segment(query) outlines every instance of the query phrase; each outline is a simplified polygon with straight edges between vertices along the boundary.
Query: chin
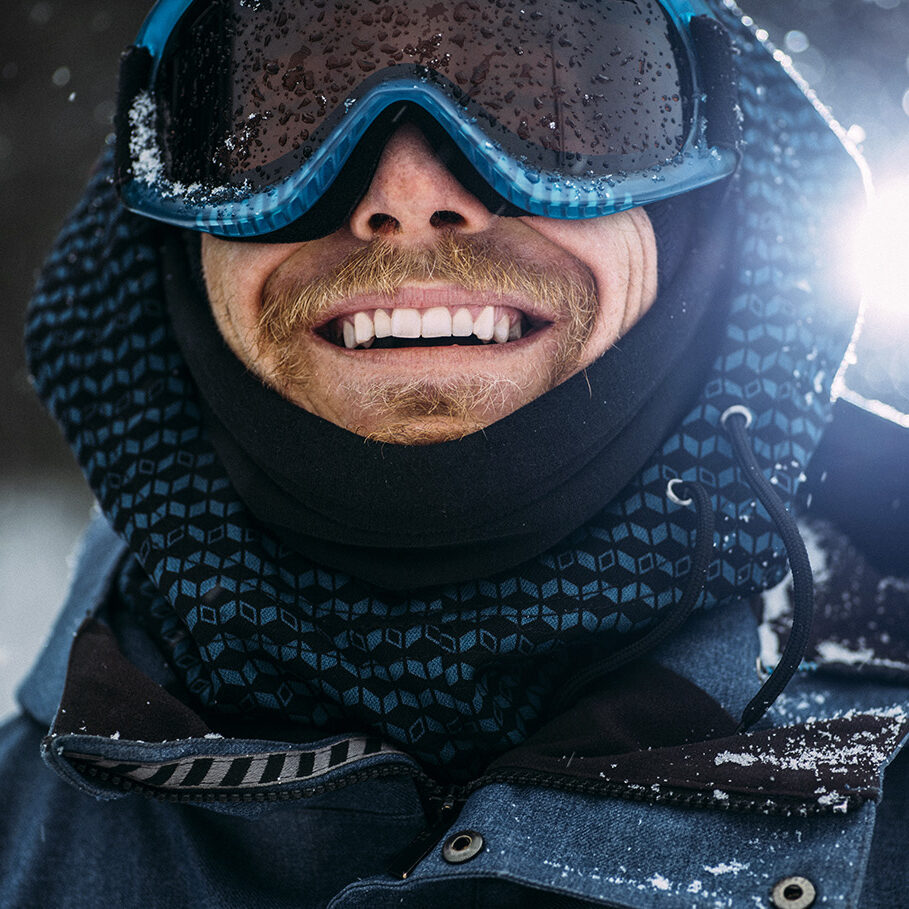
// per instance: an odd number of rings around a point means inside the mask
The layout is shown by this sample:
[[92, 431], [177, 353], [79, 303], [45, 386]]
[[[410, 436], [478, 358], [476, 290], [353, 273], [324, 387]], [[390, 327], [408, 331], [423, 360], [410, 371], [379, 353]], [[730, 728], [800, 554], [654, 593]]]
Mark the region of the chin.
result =
[[352, 432], [374, 441], [407, 445], [422, 445], [456, 440], [478, 431], [507, 416], [549, 389], [554, 383], [537, 376], [524, 383], [494, 372], [446, 375], [439, 369], [437, 376], [422, 374], [409, 379], [389, 379], [379, 376], [358, 376], [340, 382], [335, 390], [340, 393], [331, 400], [310, 395], [310, 402], [326, 406], [306, 408]]

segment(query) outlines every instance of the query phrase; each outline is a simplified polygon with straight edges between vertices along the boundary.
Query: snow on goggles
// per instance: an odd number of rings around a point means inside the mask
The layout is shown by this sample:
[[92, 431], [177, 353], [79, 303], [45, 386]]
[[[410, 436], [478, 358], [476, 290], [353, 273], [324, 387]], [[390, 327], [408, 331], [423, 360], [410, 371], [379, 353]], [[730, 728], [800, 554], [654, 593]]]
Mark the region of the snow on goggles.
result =
[[158, 0], [122, 61], [117, 121], [117, 181], [124, 204], [132, 210], [170, 224], [232, 238], [295, 240], [324, 236], [342, 225], [367, 189], [385, 142], [404, 119], [416, 120], [453, 174], [490, 209], [505, 215], [532, 214], [569, 220], [596, 217], [655, 202], [729, 176], [737, 164], [738, 127], [729, 38], [702, 0], [409, 0]]

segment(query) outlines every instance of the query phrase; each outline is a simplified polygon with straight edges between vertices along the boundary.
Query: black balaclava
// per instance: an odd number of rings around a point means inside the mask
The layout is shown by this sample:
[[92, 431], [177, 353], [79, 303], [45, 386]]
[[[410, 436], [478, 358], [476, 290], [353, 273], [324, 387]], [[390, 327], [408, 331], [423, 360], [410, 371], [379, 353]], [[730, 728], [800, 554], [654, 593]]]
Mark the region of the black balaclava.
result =
[[[179, 343], [198, 386], [209, 433], [233, 483], [251, 512], [286, 544], [323, 564], [390, 590], [407, 590], [488, 575], [511, 567], [547, 549], [589, 519], [621, 489], [691, 405], [715, 354], [720, 319], [706, 317], [724, 282], [718, 281], [731, 232], [722, 225], [726, 186], [719, 185], [648, 207], [657, 242], [659, 298], [643, 319], [588, 369], [484, 430], [457, 441], [424, 446], [405, 446], [370, 442], [294, 406], [250, 374], [223, 342], [206, 301], [197, 234], [188, 234], [181, 244], [173, 234], [166, 247], [168, 307]], [[301, 459], [298, 441], [305, 438], [309, 455]]]

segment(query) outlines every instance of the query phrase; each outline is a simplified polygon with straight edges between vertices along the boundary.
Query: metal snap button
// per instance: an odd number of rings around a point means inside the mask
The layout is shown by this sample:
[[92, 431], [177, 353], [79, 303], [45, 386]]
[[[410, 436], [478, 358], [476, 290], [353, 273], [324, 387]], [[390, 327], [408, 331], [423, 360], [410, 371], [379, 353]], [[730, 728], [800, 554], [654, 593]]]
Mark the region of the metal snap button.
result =
[[806, 909], [814, 903], [816, 896], [815, 886], [806, 878], [799, 876], [790, 876], [779, 881], [774, 887], [771, 894], [774, 907], [778, 909]]
[[484, 845], [484, 839], [481, 834], [473, 830], [462, 830], [450, 836], [443, 845], [442, 856], [446, 862], [457, 864], [468, 861], [476, 856], [482, 849]]

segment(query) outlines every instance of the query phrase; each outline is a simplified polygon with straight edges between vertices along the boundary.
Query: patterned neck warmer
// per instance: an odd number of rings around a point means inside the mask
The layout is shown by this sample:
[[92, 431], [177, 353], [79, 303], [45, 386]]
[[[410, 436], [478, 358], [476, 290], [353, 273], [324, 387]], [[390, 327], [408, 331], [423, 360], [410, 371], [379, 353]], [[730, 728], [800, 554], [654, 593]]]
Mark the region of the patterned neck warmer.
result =
[[206, 712], [265, 715], [299, 729], [368, 729], [403, 747], [426, 764], [464, 775], [525, 738], [540, 717], [550, 694], [584, 655], [607, 653], [655, 622], [681, 596], [690, 567], [694, 515], [666, 498], [667, 479], [696, 479], [711, 493], [719, 537], [701, 606], [714, 607], [776, 584], [786, 570], [783, 549], [767, 516], [741, 478], [717, 420], [729, 405], [745, 403], [756, 417], [751, 431], [758, 459], [790, 505], [828, 413], [830, 383], [849, 339], [854, 312], [827, 275], [823, 231], [829, 204], [840, 204], [853, 167], [828, 126], [742, 23], [729, 19], [739, 46], [740, 87], [747, 149], [739, 179], [738, 240], [741, 264], [730, 277], [728, 315], [717, 358], [696, 404], [608, 504], [563, 540], [509, 572], [425, 589], [418, 594], [392, 594], [306, 559], [256, 522], [235, 490], [203, 425], [195, 389], [165, 314], [158, 229], [118, 207], [105, 166], [97, 173], [45, 267], [30, 310], [26, 341], [36, 388], [65, 431], [106, 516], [134, 553], [119, 583], [124, 598], [145, 621], [189, 691]]
[[204, 424], [232, 485], [259, 525], [312, 561], [388, 591], [413, 591], [500, 574], [538, 556], [591, 518], [623, 487], [695, 400], [719, 343], [724, 297], [724, 269], [705, 267], [704, 260], [720, 263], [729, 258], [734, 225], [721, 204], [728, 192], [724, 184], [676, 201], [681, 216], [668, 219], [685, 232], [679, 242], [694, 250], [642, 321], [585, 371], [486, 429], [453, 442], [426, 446], [391, 445], [368, 441], [294, 406], [253, 376], [228, 348], [215, 325], [201, 277], [198, 236], [166, 232], [162, 253], [164, 292], [169, 320], [197, 389]]

